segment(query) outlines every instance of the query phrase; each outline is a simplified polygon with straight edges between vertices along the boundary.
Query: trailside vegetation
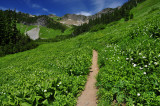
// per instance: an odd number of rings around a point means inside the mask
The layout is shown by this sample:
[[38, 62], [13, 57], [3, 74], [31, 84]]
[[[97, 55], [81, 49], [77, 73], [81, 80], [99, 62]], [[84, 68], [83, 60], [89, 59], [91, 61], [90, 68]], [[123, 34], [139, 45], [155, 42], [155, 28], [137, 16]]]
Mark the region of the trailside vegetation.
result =
[[96, 77], [97, 81], [96, 85], [98, 89], [98, 106], [118, 106], [122, 105], [131, 106], [160, 106], [160, 41], [160, 15], [159, 10], [160, 0], [148, 0], [131, 10], [135, 15], [134, 19], [127, 22], [125, 21], [119, 21], [108, 24], [104, 30], [94, 32], [88, 32], [74, 38], [59, 42], [42, 44], [37, 48], [24, 52], [6, 56], [0, 58], [0, 105], [9, 106], [51, 106], [76, 106], [76, 101], [81, 92], [84, 88], [92, 61], [92, 49], [98, 51], [98, 62], [100, 71]]
[[7, 13], [2, 11], [1, 9], [0, 12], [0, 56], [3, 56], [7, 54], [11, 54], [27, 50], [34, 48], [38, 45], [34, 43], [33, 42], [29, 37], [22, 34], [20, 32], [17, 28], [16, 25], [17, 21], [16, 14], [15, 10], [14, 12], [10, 10], [7, 10]]

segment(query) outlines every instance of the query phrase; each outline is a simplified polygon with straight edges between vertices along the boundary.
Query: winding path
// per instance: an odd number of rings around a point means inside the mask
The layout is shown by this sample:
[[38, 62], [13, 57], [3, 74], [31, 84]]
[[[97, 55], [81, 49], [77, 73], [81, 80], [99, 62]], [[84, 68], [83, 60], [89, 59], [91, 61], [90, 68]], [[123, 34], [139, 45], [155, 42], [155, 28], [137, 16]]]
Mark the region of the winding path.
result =
[[95, 85], [96, 81], [96, 78], [95, 78], [98, 73], [99, 70], [97, 62], [98, 60], [98, 55], [97, 51], [93, 50], [92, 66], [91, 67], [90, 74], [89, 74], [87, 82], [85, 86], [85, 90], [83, 91], [81, 95], [78, 99], [77, 104], [77, 106], [97, 106], [97, 96], [96, 94], [98, 90], [97, 89]]

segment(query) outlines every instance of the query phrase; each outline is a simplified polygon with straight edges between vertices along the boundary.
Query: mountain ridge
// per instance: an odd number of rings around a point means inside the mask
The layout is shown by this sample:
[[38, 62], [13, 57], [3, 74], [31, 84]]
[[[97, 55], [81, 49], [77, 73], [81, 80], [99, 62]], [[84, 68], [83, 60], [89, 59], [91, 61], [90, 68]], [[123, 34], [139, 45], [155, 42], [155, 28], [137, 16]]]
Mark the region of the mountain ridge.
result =
[[62, 21], [61, 19], [60, 23], [70, 25], [80, 26], [81, 24], [88, 23], [90, 19], [94, 19], [98, 18], [102, 16], [102, 14], [106, 14], [114, 12], [116, 9], [120, 9], [122, 7], [118, 6], [117, 8], [105, 8], [102, 10], [93, 15], [89, 16], [82, 15], [72, 14], [66, 14], [60, 18], [62, 18]]

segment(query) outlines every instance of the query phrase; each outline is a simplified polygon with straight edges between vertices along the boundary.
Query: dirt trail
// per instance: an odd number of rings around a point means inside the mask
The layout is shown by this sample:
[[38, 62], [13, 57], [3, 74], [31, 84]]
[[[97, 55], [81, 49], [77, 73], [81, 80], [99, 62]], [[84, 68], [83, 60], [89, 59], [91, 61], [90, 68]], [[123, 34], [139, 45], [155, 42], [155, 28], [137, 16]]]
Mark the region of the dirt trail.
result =
[[96, 92], [99, 90], [97, 90], [95, 85], [96, 81], [96, 78], [95, 78], [98, 73], [99, 70], [97, 62], [98, 60], [98, 54], [94, 49], [93, 51], [92, 65], [91, 67], [90, 74], [89, 74], [87, 82], [85, 86], [85, 90], [83, 91], [81, 95], [78, 99], [77, 104], [77, 106], [97, 106], [97, 97]]
[[27, 35], [31, 38], [29, 39], [35, 40], [39, 38], [39, 33], [40, 29], [39, 26], [36, 28], [34, 28], [29, 31], [27, 31]]

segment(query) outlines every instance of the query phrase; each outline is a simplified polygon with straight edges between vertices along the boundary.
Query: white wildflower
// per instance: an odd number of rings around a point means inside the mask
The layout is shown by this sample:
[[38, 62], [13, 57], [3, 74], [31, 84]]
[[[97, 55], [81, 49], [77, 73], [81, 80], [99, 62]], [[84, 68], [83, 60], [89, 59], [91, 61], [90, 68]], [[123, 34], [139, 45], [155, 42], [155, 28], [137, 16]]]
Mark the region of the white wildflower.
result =
[[142, 53], [139, 53], [139, 55], [142, 55]]
[[154, 62], [155, 65], [158, 65], [158, 62]]
[[146, 64], [144, 67], [148, 67]]
[[138, 69], [142, 70], [144, 68], [141, 67]]
[[133, 67], [136, 67], [138, 65], [134, 64], [133, 63]]
[[140, 93], [137, 93], [137, 96], [140, 96]]
[[143, 72], [144, 75], [146, 75], [146, 72]]
[[44, 90], [44, 92], [47, 92], [47, 90]]
[[130, 59], [133, 60], [133, 58]]
[[141, 58], [145, 59], [147, 57], [144, 56]]
[[126, 60], [129, 60], [129, 58], [126, 58]]
[[150, 63], [147, 65], [152, 65]]
[[160, 54], [157, 56], [160, 57]]
[[61, 82], [58, 83], [61, 84]]

